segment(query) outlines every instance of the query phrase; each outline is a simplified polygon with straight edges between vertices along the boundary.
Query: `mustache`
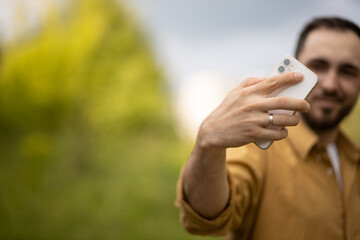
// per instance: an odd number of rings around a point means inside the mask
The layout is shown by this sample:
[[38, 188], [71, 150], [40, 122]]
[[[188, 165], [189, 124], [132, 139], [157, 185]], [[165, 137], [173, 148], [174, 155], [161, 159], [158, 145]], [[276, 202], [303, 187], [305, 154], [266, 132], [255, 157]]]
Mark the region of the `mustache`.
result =
[[320, 99], [325, 98], [329, 98], [334, 100], [341, 101], [343, 100], [343, 95], [341, 94], [337, 91], [329, 91], [323, 90], [315, 96], [315, 98]]

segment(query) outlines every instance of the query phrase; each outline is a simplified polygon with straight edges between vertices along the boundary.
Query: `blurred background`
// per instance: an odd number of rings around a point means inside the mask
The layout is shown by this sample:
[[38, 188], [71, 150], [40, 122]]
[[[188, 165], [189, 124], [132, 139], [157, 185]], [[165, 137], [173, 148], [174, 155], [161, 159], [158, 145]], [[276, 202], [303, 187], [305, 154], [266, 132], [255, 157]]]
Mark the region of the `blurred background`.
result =
[[[190, 153], [198, 125], [206, 115], [217, 105], [227, 92], [245, 77], [251, 75], [264, 76], [269, 73], [282, 55], [292, 54], [297, 35], [303, 24], [314, 16], [331, 15], [346, 17], [360, 25], [360, 1], [310, 0], [301, 1], [185, 0], [0, 0], [0, 239], [213, 239], [191, 236], [185, 232], [179, 223], [178, 211], [174, 206], [176, 183], [180, 169]], [[359, 103], [353, 114], [345, 121], [344, 128], [356, 142], [360, 144], [360, 130], [358, 126], [360, 110]]]

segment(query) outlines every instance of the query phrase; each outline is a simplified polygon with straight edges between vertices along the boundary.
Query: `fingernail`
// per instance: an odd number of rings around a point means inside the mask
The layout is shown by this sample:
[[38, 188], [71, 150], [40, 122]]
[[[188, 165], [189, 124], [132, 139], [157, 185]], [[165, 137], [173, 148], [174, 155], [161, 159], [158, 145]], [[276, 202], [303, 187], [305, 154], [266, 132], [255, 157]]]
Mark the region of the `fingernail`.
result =
[[310, 110], [311, 106], [307, 101], [307, 109]]
[[294, 76], [295, 76], [295, 78], [299, 80], [302, 79], [303, 75], [302, 73], [296, 72]]

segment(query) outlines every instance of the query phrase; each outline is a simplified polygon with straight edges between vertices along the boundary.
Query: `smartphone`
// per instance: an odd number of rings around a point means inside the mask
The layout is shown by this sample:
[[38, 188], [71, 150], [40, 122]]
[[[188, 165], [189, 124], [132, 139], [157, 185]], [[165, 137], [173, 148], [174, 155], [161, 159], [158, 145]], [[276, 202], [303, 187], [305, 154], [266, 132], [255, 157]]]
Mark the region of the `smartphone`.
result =
[[[281, 60], [269, 77], [272, 77], [281, 74], [291, 72], [301, 72], [304, 76], [302, 81], [295, 85], [281, 87], [267, 96], [267, 97], [285, 96], [300, 99], [305, 99], [315, 86], [318, 81], [317, 75], [293, 57], [289, 55], [285, 55]], [[265, 140], [259, 140], [254, 142], [258, 147], [264, 150], [270, 147], [273, 141]], [[281, 109], [267, 111], [273, 115], [280, 114], [295, 114], [295, 111]], [[268, 126], [267, 128], [276, 129], [280, 130], [284, 127], [278, 126]]]

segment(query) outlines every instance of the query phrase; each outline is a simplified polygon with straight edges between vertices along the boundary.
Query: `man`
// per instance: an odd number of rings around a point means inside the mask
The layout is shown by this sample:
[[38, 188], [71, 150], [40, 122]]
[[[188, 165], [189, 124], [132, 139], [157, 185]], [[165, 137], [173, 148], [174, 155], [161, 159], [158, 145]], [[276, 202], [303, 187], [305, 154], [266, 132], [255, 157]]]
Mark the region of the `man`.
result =
[[[264, 98], [266, 95], [285, 85], [294, 84], [302, 80], [302, 75], [298, 73], [289, 73], [267, 79], [259, 78], [248, 78], [228, 94], [223, 101], [201, 124], [193, 152], [184, 167], [179, 183], [177, 204], [181, 210], [181, 217], [184, 227], [191, 233], [207, 235], [226, 235], [230, 239], [360, 239], [360, 151], [343, 133], [339, 128], [339, 124], [350, 111], [356, 102], [360, 88], [360, 28], [353, 23], [339, 18], [322, 18], [314, 20], [307, 25], [300, 36], [296, 51], [296, 58], [318, 75], [319, 82], [306, 101], [287, 97]], [[265, 128], [269, 123], [268, 109], [285, 109], [297, 111], [297, 115], [274, 115], [272, 124], [278, 126], [295, 126], [300, 122], [299, 126], [281, 130], [273, 130]], [[251, 143], [260, 139], [275, 140], [274, 144], [267, 150], [261, 150]]]

